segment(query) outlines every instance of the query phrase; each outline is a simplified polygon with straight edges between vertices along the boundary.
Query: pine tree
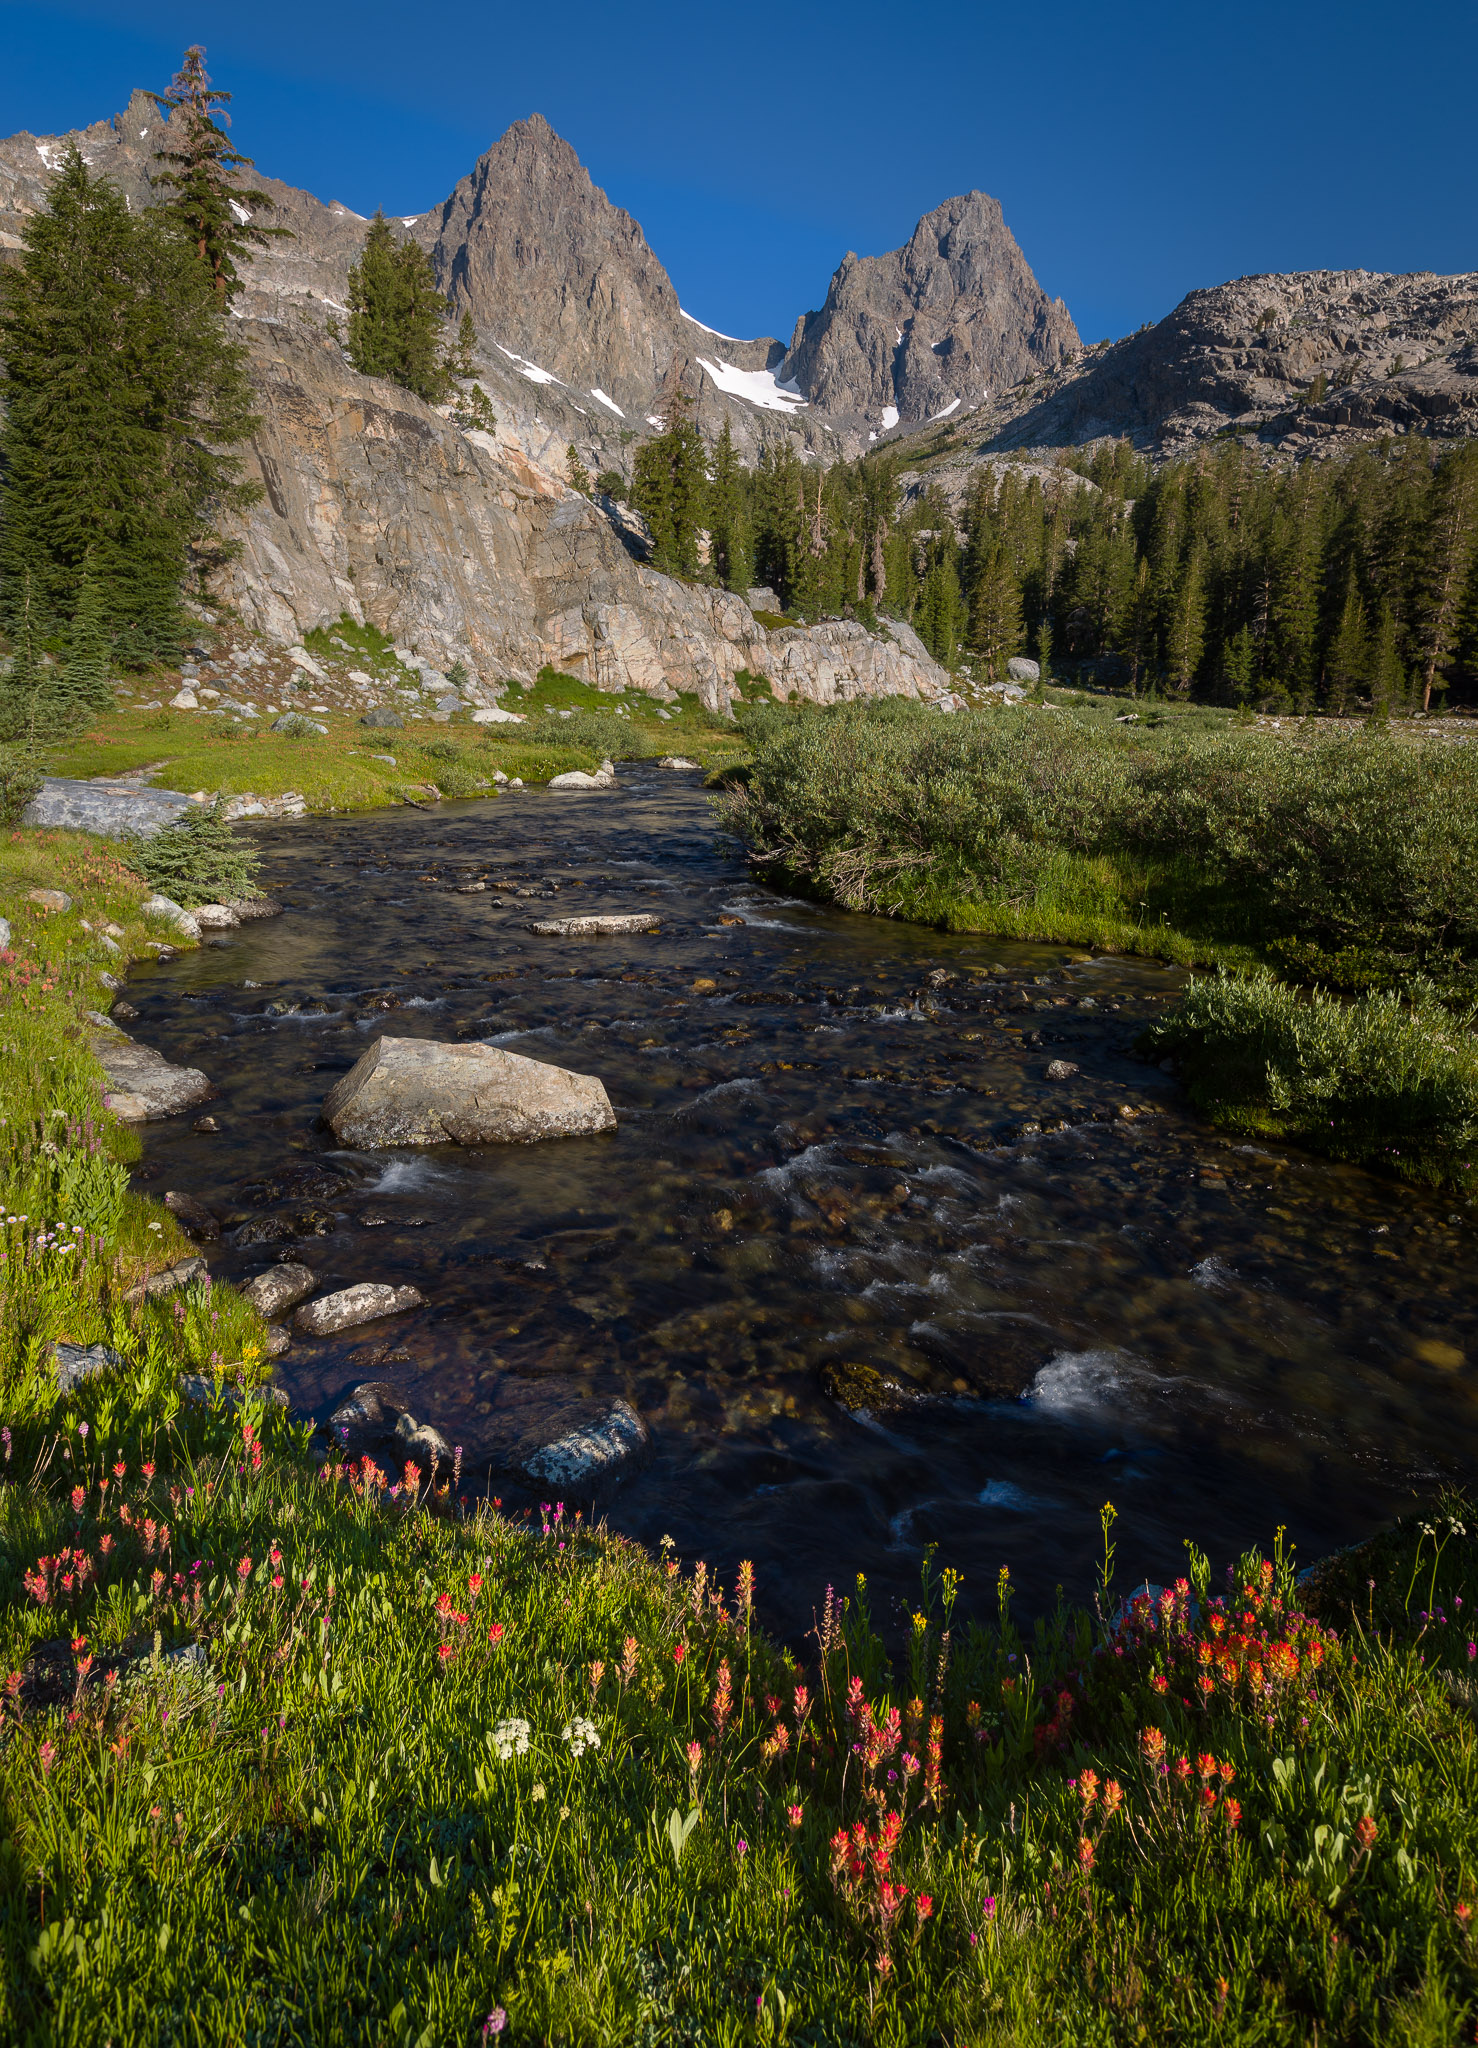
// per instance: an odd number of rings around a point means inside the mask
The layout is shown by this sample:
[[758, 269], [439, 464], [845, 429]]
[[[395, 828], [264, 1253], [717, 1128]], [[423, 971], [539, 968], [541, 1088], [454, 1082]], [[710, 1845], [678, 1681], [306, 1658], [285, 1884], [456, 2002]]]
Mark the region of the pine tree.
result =
[[1429, 709], [1433, 692], [1446, 687], [1445, 671], [1458, 643], [1465, 595], [1478, 553], [1478, 449], [1471, 444], [1446, 456], [1435, 474], [1417, 600], [1417, 664], [1422, 692], [1422, 709]]
[[91, 174], [75, 148], [49, 189], [47, 208], [25, 221], [23, 260], [0, 271], [0, 354], [7, 366], [6, 415], [0, 437], [0, 609], [11, 622], [27, 575], [37, 640], [67, 626], [80, 600], [84, 564], [89, 564], [114, 654], [123, 662], [165, 657], [178, 648], [180, 586], [188, 566], [203, 559], [219, 509], [253, 503], [257, 488], [241, 483], [240, 460], [228, 451], [255, 429], [242, 347], [230, 339], [208, 271], [162, 208], [132, 215], [116, 188]]
[[1199, 666], [1204, 645], [1205, 614], [1204, 557], [1198, 544], [1192, 547], [1173, 590], [1165, 630], [1166, 668], [1171, 685], [1183, 693], [1189, 692]]
[[742, 592], [752, 585], [754, 573], [753, 554], [741, 467], [733, 442], [729, 418], [726, 413], [715, 448], [708, 498], [708, 526], [711, 536], [712, 559], [717, 574], [728, 590]]
[[10, 611], [10, 628], [13, 650], [9, 664], [0, 680], [0, 745], [15, 746], [33, 754], [38, 738], [47, 736], [47, 722], [41, 702], [45, 675], [38, 655], [33, 580], [28, 568], [21, 573], [19, 592]]
[[446, 313], [427, 255], [410, 239], [397, 244], [383, 211], [377, 211], [368, 229], [360, 262], [350, 269], [348, 350], [353, 366], [363, 374], [391, 379], [431, 404], [440, 403], [450, 387], [450, 372], [440, 344]]
[[[226, 301], [241, 287], [235, 261], [275, 238], [292, 236], [290, 229], [258, 226], [250, 214], [274, 210], [275, 203], [265, 191], [238, 185], [233, 173], [252, 166], [252, 160], [236, 151], [212, 117], [233, 95], [213, 88], [205, 68], [203, 47], [193, 46], [186, 51], [183, 66], [165, 91], [154, 95], [168, 123], [167, 141], [175, 145], [156, 152], [155, 162], [165, 167], [154, 173], [154, 185], [171, 194], [163, 208], [176, 219], [209, 270], [216, 293]], [[229, 127], [230, 115], [220, 115]]]
[[648, 523], [653, 535], [653, 564], [665, 573], [695, 578], [699, 570], [699, 537], [706, 529], [709, 484], [705, 449], [692, 415], [691, 401], [677, 390], [665, 402], [665, 428], [637, 452], [632, 501]]
[[1257, 676], [1257, 647], [1250, 629], [1244, 624], [1232, 638], [1224, 642], [1221, 659], [1221, 672], [1224, 691], [1235, 705], [1246, 706], [1253, 697]]
[[1365, 610], [1352, 563], [1348, 570], [1343, 604], [1326, 666], [1328, 684], [1327, 709], [1336, 714], [1344, 714], [1364, 688], [1369, 678], [1371, 665], [1370, 641]]
[[471, 378], [474, 373], [477, 338], [471, 314], [469, 309], [463, 313], [459, 327], [452, 363], [455, 375], [462, 378]]
[[969, 615], [968, 634], [970, 646], [983, 661], [988, 681], [1004, 680], [1007, 662], [1020, 648], [1022, 633], [1022, 613], [1020, 589], [1015, 572], [1003, 546], [997, 541], [975, 582]]
[[566, 456], [566, 468], [567, 480], [572, 490], [585, 495], [590, 495], [592, 487], [590, 476], [582, 461], [574, 444], [570, 443], [567, 447]]
[[1405, 708], [1407, 695], [1407, 677], [1400, 650], [1399, 631], [1393, 612], [1388, 604], [1383, 604], [1370, 670], [1372, 715], [1380, 723]]
[[80, 721], [112, 709], [114, 700], [110, 680], [111, 637], [108, 630], [106, 603], [89, 553], [83, 563], [77, 602], [71, 621], [66, 658], [62, 673], [62, 692]]

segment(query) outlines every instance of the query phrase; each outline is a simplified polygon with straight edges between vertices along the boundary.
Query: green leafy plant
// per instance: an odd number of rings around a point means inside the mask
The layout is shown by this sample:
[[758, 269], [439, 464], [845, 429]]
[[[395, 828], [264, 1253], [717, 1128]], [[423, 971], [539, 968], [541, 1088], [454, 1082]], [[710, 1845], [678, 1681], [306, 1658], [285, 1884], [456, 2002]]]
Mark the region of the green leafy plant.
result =
[[191, 805], [150, 839], [143, 840], [133, 858], [138, 869], [153, 888], [184, 906], [255, 894], [259, 857], [246, 842], [233, 833], [220, 798], [208, 805]]

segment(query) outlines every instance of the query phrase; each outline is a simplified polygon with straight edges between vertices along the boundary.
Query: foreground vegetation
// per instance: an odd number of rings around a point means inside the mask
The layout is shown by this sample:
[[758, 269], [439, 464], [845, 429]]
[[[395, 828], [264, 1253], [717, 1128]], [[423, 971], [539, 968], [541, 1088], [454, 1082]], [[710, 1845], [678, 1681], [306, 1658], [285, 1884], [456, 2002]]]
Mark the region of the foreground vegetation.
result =
[[[307, 1431], [260, 1393], [263, 1330], [240, 1296], [202, 1281], [143, 1302], [128, 1297], [186, 1249], [171, 1216], [127, 1192], [130, 1139], [101, 1109], [80, 1015], [103, 1002], [104, 924], [141, 949], [140, 882], [106, 850], [55, 834], [0, 842], [0, 904], [15, 942], [0, 964], [0, 1084], [8, 1120], [0, 1170], [0, 1745], [0, 2034], [20, 2042], [170, 2041], [607, 2042], [1452, 2042], [1478, 2018], [1471, 1910], [1478, 1879], [1478, 1742], [1469, 1615], [1478, 1592], [1474, 1508], [1454, 1499], [1301, 1587], [1280, 1544], [1216, 1576], [1192, 1546], [1182, 1582], [1119, 1605], [1107, 1515], [1099, 1602], [1017, 1625], [1004, 1572], [990, 1617], [929, 1557], [912, 1619], [873, 1616], [862, 1581], [788, 1650], [763, 1635], [752, 1573], [720, 1587], [700, 1562], [650, 1557], [557, 1503], [520, 1518], [462, 1497], [458, 1472], [313, 1461]], [[109, 1367], [59, 1395], [52, 1345], [107, 1345]], [[25, 891], [60, 884], [74, 908], [49, 912]]]
[[1369, 729], [1323, 737], [1164, 729], [1132, 735], [1038, 709], [942, 718], [896, 703], [813, 715], [744, 714], [757, 750], [748, 771], [732, 780], [720, 808], [763, 874], [849, 905], [964, 930], [1144, 953], [1191, 965], [1276, 969], [1290, 980], [1320, 985], [1354, 1001], [1308, 1000], [1264, 974], [1246, 983], [1198, 984], [1150, 1048], [1181, 1061], [1198, 1105], [1218, 1122], [1279, 1135], [1424, 1181], [1468, 1186], [1478, 1117], [1478, 1063], [1470, 1023], [1478, 991], [1478, 759], [1466, 748], [1417, 744]]

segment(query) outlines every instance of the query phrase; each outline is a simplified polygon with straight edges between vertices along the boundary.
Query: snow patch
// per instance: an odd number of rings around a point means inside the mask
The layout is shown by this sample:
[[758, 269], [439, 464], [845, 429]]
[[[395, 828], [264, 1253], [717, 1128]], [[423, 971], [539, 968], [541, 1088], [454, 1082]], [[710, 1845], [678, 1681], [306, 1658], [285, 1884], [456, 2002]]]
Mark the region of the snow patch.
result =
[[366, 217], [350, 209], [341, 202], [331, 202], [329, 210], [353, 219], [363, 221]]
[[499, 344], [495, 345], [519, 370], [528, 380], [541, 384], [560, 384], [562, 381], [537, 365], [522, 358]]
[[229, 204], [239, 224], [247, 224], [251, 219], [250, 210], [234, 199], [230, 199]]
[[931, 420], [938, 421], [948, 417], [957, 410], [962, 402], [957, 396], [951, 403], [931, 416]]
[[884, 433], [898, 426], [900, 416], [898, 408], [892, 404], [884, 408], [881, 418], [881, 428]]
[[592, 388], [590, 394], [595, 400], [605, 406], [617, 416], [623, 418], [625, 417], [624, 412], [601, 388]]
[[681, 316], [702, 331], [717, 338], [733, 342], [742, 338], [728, 336], [698, 320], [680, 308]]
[[700, 357], [698, 362], [719, 389], [731, 395], [739, 396], [762, 408], [791, 414], [809, 403], [794, 383], [780, 383], [771, 371], [746, 371], [720, 360], [716, 362]]
[[410, 216], [400, 217], [401, 224], [408, 226], [413, 225], [424, 216], [419, 214], [414, 216]]
[[665, 423], [663, 419], [657, 416], [649, 416], [646, 416], [646, 423], [650, 425], [659, 431], [663, 431], [665, 427]]

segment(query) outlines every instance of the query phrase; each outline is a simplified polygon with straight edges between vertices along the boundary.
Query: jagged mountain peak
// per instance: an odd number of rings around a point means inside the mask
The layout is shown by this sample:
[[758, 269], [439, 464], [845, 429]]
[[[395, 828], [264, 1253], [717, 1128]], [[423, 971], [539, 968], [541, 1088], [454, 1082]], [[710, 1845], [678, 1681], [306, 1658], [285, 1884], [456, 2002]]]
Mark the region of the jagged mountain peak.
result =
[[947, 200], [922, 217], [903, 247], [873, 258], [848, 254], [835, 272], [823, 308], [799, 320], [781, 374], [827, 411], [860, 415], [878, 432], [948, 414], [1045, 367], [1053, 367], [1080, 349], [1079, 337], [1065, 305], [1042, 292], [992, 195], [975, 190]]

